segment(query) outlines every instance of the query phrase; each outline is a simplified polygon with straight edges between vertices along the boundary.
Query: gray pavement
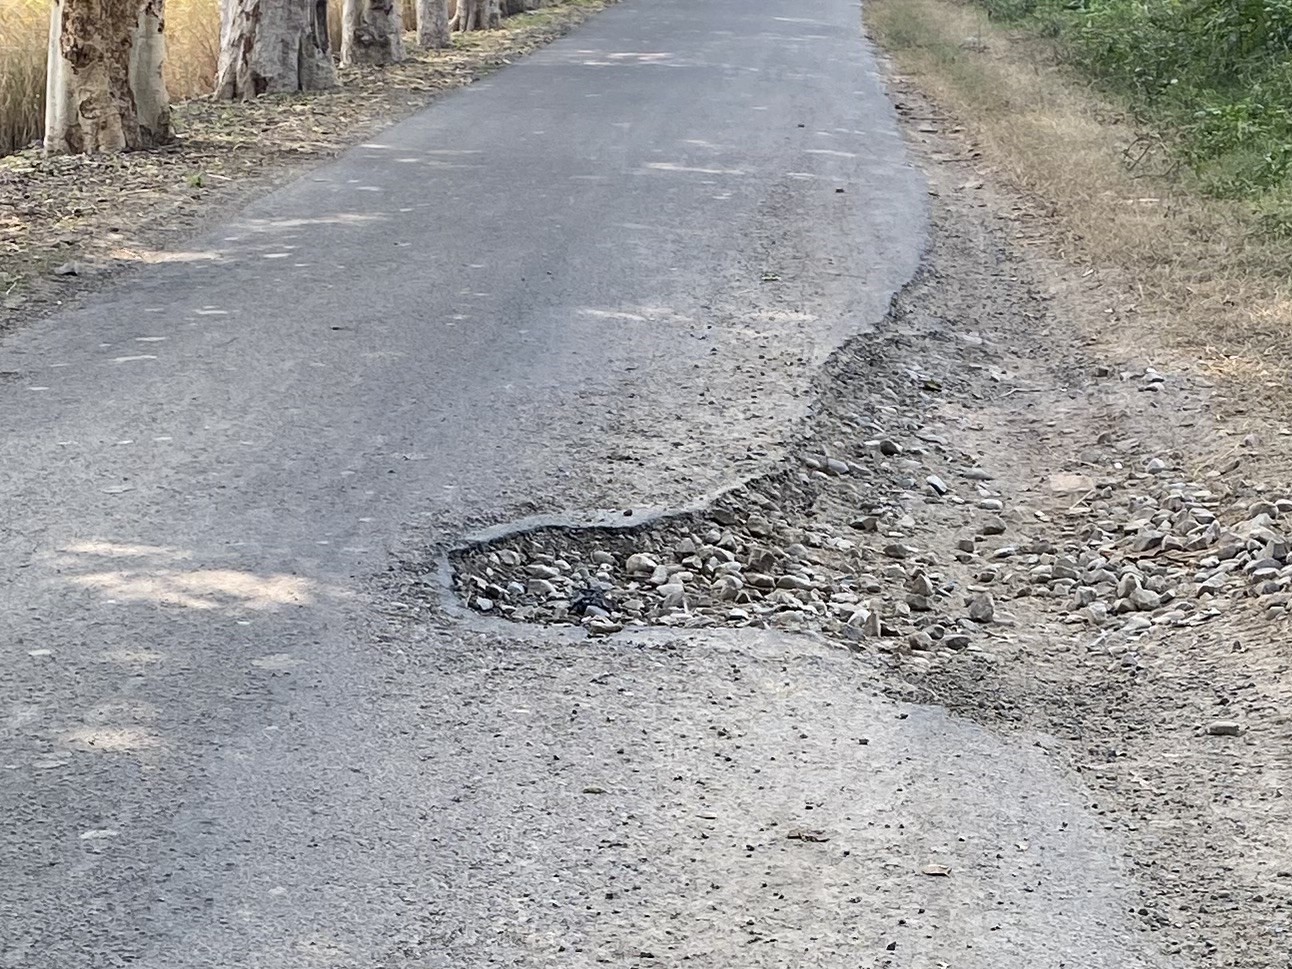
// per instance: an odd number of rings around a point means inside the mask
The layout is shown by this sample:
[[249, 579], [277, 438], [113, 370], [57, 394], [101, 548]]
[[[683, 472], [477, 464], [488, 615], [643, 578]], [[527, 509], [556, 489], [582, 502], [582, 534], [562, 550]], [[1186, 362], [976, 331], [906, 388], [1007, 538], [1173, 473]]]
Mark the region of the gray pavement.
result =
[[[842, 0], [626, 0], [567, 38], [427, 110], [255, 204], [166, 263], [143, 268], [84, 307], [31, 325], [1, 341], [0, 433], [0, 966], [27, 969], [590, 964], [871, 965], [892, 957], [879, 938], [891, 912], [846, 898], [878, 898], [891, 888], [884, 864], [818, 885], [823, 856], [810, 844], [777, 877], [819, 897], [821, 917], [752, 938], [741, 922], [760, 904], [757, 878], [698, 846], [691, 792], [656, 801], [697, 755], [666, 741], [723, 696], [731, 719], [749, 719], [776, 694], [778, 662], [761, 642], [688, 657], [684, 680], [648, 647], [590, 648], [546, 635], [431, 624], [392, 637], [373, 581], [403, 552], [523, 513], [683, 503], [765, 466], [808, 403], [811, 373], [840, 341], [871, 326], [918, 263], [925, 188], [906, 159], [853, 3]], [[991, 878], [946, 905], [979, 949], [955, 965], [1052, 965], [1094, 943], [1120, 956], [1117, 891], [1080, 904], [1011, 910], [1045, 945], [991, 948]], [[1049, 805], [1043, 818], [1079, 831], [1063, 889], [1078, 897], [1083, 874], [1112, 879], [1111, 848], [1064, 802], [1074, 791], [978, 732], [926, 713], [921, 735], [941, 760], [976, 756]], [[767, 804], [756, 772], [721, 776], [739, 834], [816, 790], [885, 813], [862, 769], [824, 737], [801, 772], [790, 757]], [[841, 664], [801, 644], [782, 646], [803, 678], [798, 717], [850, 688], [858, 706], [827, 731], [900, 715]], [[1002, 843], [1012, 822], [991, 803], [921, 802], [937, 841], [963, 822]], [[581, 792], [643, 740], [641, 775], [589, 815]], [[759, 671], [751, 695], [722, 686], [742, 661]], [[625, 877], [652, 900], [613, 907]], [[915, 754], [906, 740], [881, 753], [891, 768]], [[631, 711], [626, 732], [613, 724], [616, 701]], [[603, 671], [621, 690], [587, 687]], [[890, 849], [856, 847], [871, 862]], [[775, 709], [758, 729], [780, 731]]]

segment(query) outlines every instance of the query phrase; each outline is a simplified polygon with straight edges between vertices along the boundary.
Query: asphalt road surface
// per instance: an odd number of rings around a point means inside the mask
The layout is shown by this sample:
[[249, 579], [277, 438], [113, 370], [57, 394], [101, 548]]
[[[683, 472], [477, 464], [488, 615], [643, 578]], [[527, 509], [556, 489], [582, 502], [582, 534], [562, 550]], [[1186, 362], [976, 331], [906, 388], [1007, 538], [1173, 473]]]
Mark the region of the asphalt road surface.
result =
[[[685, 502], [763, 466], [808, 404], [811, 373], [840, 341], [871, 326], [918, 263], [924, 199], [849, 0], [626, 0], [570, 36], [404, 122], [73, 309], [6, 336], [1, 347], [0, 479], [0, 966], [26, 969], [552, 965], [1020, 966], [1148, 965], [1129, 940], [1117, 849], [1081, 808], [1082, 796], [1024, 741], [1012, 747], [932, 710], [902, 709], [878, 696], [857, 664], [806, 642], [735, 636], [611, 645], [455, 621], [393, 626], [376, 588], [395, 557], [512, 515]], [[808, 810], [831, 841], [782, 837]], [[943, 858], [965, 873], [958, 880], [921, 874]], [[1029, 843], [1027, 866], [999, 862]], [[745, 737], [735, 756], [717, 738]]]

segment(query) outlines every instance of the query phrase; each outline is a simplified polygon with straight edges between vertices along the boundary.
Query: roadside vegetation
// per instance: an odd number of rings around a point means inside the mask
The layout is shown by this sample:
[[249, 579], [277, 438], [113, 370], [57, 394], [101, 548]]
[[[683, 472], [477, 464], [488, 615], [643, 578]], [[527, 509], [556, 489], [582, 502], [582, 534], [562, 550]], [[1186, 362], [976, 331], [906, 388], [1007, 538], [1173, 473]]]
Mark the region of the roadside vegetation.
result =
[[[0, 0], [0, 155], [9, 154], [40, 141], [43, 131], [48, 39], [50, 21], [49, 0]], [[176, 102], [212, 94], [220, 55], [220, 19], [219, 0], [169, 0], [166, 6], [166, 34], [167, 42], [166, 83], [170, 95]], [[329, 31], [332, 51], [341, 50], [341, 3], [331, 3], [328, 8]], [[402, 0], [402, 22], [410, 27], [418, 23], [415, 0]]]
[[1126, 98], [1140, 123], [1151, 128], [1168, 152], [1195, 175], [1203, 192], [1216, 197], [1264, 201], [1268, 229], [1291, 232], [1288, 185], [1292, 167], [1292, 0], [984, 0], [980, 1], [988, 15], [999, 22], [1031, 29], [1052, 40], [1059, 59], [1079, 70], [1106, 92]]
[[[458, 43], [475, 31], [501, 28], [505, 18], [534, 11], [543, 6], [567, 6], [571, 0], [400, 0], [391, 7], [359, 0], [169, 0], [164, 7], [163, 31], [137, 30], [137, 18], [150, 16], [148, 0], [133, 0], [108, 8], [95, 7], [94, 0], [0, 0], [0, 157], [38, 144], [55, 153], [156, 147], [152, 142], [126, 137], [124, 145], [82, 146], [78, 136], [70, 143], [46, 127], [51, 24], [91, 24], [89, 33], [65, 38], [90, 57], [112, 45], [112, 29], [119, 26], [136, 37], [162, 33], [164, 40], [133, 46], [134, 61], [145, 63], [151, 55], [164, 63], [165, 91], [151, 92], [146, 70], [114, 81], [131, 88], [136, 100], [160, 99], [158, 110], [164, 114], [169, 104], [212, 94], [220, 100], [245, 100], [259, 95], [332, 90], [337, 84], [333, 63], [339, 54], [341, 66], [387, 66], [403, 62], [407, 51], [440, 50], [453, 46], [450, 32], [458, 34]], [[61, 71], [56, 86], [78, 100], [86, 96], [78, 73], [92, 73], [82, 68]], [[221, 8], [233, 27], [223, 41], [228, 62], [221, 77]], [[311, 41], [323, 66], [306, 71]], [[347, 2], [354, 9], [348, 37], [344, 25]], [[169, 131], [159, 131], [152, 140], [161, 145], [170, 140]], [[51, 6], [74, 17], [51, 17]], [[314, 31], [313, 16], [327, 28]], [[155, 119], [142, 117], [137, 120], [147, 126]], [[238, 82], [253, 81], [245, 90]]]
[[1186, 347], [1217, 372], [1284, 386], [1292, 363], [1292, 178], [1292, 0], [1083, 0], [875, 0], [867, 6], [870, 29], [904, 75], [965, 126], [984, 163], [1036, 200], [1063, 236], [1062, 256], [1117, 275], [1135, 316], [1152, 334]]

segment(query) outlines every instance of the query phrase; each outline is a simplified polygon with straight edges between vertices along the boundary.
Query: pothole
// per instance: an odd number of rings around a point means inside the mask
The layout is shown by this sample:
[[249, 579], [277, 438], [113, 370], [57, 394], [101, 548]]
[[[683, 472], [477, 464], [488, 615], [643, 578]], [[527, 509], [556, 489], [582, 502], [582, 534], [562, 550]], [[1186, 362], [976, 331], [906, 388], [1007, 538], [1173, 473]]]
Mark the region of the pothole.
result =
[[[623, 636], [645, 626], [809, 628], [880, 660], [882, 688], [899, 697], [940, 704], [991, 727], [1021, 728], [1085, 778], [1102, 822], [1122, 825], [1136, 863], [1147, 875], [1142, 915], [1157, 934], [1165, 897], [1203, 918], [1170, 931], [1241, 939], [1249, 965], [1266, 965], [1272, 951], [1215, 899], [1240, 898], [1257, 927], [1287, 906], [1269, 888], [1287, 856], [1276, 780], [1288, 727], [1286, 630], [1292, 590], [1292, 504], [1280, 443], [1289, 430], [1257, 422], [1264, 440], [1219, 414], [1205, 384], [1158, 360], [1109, 358], [1076, 327], [1074, 307], [1098, 316], [1103, 293], [1052, 312], [1026, 279], [1045, 278], [1027, 258], [995, 245], [974, 197], [938, 221], [925, 273], [903, 292], [879, 334], [856, 339], [832, 358], [817, 385], [817, 403], [797, 446], [775, 472], [698, 509], [635, 523], [613, 520], [582, 528], [558, 522], [503, 530], [451, 553], [448, 578], [468, 608], [484, 614]], [[702, 644], [734, 637], [696, 635], [685, 638]]]
[[[703, 511], [665, 517], [643, 526], [583, 529], [551, 528], [531, 530], [493, 542], [460, 550], [453, 557], [455, 589], [471, 608], [519, 621], [582, 624], [595, 634], [613, 633], [629, 625], [823, 628], [839, 634], [861, 622], [857, 617], [868, 596], [882, 591], [883, 579], [865, 568], [865, 545], [851, 535], [891, 509], [879, 491], [857, 497], [853, 482], [814, 480], [813, 473], [783, 472], [727, 494]], [[837, 491], [848, 494], [870, 514], [842, 526], [823, 515]]]
[[[1157, 400], [1190, 393], [1187, 384], [1150, 370], [1116, 373], [1105, 366], [1086, 376], [1082, 390], [1025, 383], [1029, 369], [1008, 365], [1018, 349], [976, 331], [954, 331], [937, 311], [937, 284], [921, 277], [898, 298], [881, 335], [858, 337], [830, 358], [799, 447], [775, 472], [721, 496], [705, 509], [656, 518], [643, 525], [525, 528], [460, 548], [450, 554], [453, 590], [471, 610], [520, 622], [577, 625], [598, 636], [649, 625], [691, 629], [720, 626], [815, 630], [853, 646], [929, 657], [980, 651], [1024, 628], [1071, 624], [1079, 639], [1118, 654], [1126, 640], [1157, 628], [1199, 625], [1235, 607], [1252, 604], [1269, 615], [1285, 615], [1292, 596], [1292, 561], [1282, 524], [1292, 518], [1292, 498], [1261, 491], [1241, 479], [1239, 460], [1197, 476], [1112, 429], [1057, 455], [1030, 442], [1054, 423], [1038, 415], [1068, 414], [1080, 429], [1093, 429], [1107, 397], [1147, 394]], [[1020, 290], [1012, 305], [1023, 329], [1030, 320], [1034, 298]]]

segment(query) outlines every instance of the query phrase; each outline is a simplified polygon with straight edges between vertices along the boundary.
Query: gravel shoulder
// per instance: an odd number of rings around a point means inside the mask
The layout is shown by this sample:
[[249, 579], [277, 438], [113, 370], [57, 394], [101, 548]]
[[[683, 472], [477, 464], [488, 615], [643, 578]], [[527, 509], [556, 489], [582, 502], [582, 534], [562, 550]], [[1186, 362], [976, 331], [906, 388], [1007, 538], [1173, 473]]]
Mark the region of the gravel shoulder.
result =
[[[700, 509], [618, 528], [529, 527], [457, 548], [450, 556], [455, 593], [474, 613], [583, 628], [611, 643], [653, 627], [682, 628], [687, 637], [773, 630], [819, 638], [856, 655], [857, 677], [875, 674], [892, 697], [942, 707], [1016, 743], [1043, 743], [1051, 764], [1082, 779], [1085, 813], [1124, 845], [1135, 888], [1129, 912], [1143, 934], [1140, 949], [1201, 964], [1263, 968], [1287, 964], [1292, 847], [1284, 787], [1292, 761], [1292, 674], [1288, 660], [1292, 494], [1279, 455], [1286, 429], [1220, 392], [1182, 356], [1150, 345], [1125, 346], [1112, 305], [1123, 296], [1046, 254], [1046, 219], [994, 185], [934, 106], [898, 87], [910, 137], [932, 183], [934, 232], [921, 272], [898, 298], [879, 332], [852, 340], [820, 371], [815, 405], [784, 464]], [[429, 580], [422, 602], [438, 594]]]

